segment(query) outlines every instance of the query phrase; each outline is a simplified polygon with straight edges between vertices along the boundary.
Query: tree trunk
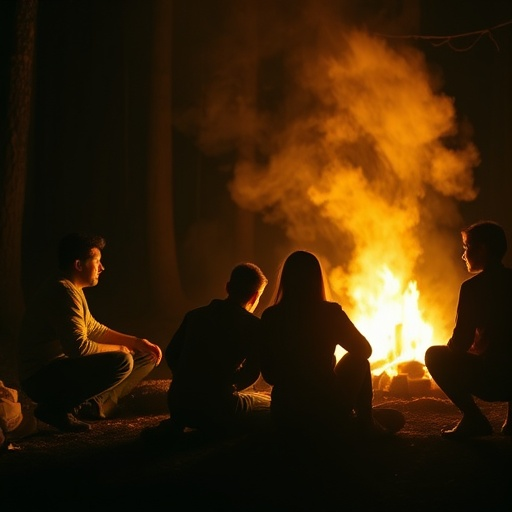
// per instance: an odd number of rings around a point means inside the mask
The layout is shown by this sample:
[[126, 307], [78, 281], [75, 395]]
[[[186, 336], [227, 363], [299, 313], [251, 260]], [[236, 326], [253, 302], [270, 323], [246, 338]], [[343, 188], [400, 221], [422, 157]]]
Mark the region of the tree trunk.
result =
[[10, 351], [14, 349], [23, 308], [23, 299], [21, 283], [21, 247], [24, 201], [28, 159], [29, 139], [32, 106], [33, 68], [37, 10], [38, 0], [21, 0], [16, 3], [13, 52], [10, 64], [10, 79], [7, 112], [5, 163], [5, 171], [0, 187], [0, 232], [1, 240], [0, 263], [0, 348], [4, 357], [4, 362], [10, 360]]
[[152, 51], [152, 68], [150, 88], [149, 150], [148, 175], [148, 246], [152, 294], [157, 311], [167, 315], [183, 306], [183, 294], [178, 270], [175, 240], [173, 205], [172, 154], [171, 69], [171, 37], [172, 3], [167, 0], [154, 0], [154, 33]]

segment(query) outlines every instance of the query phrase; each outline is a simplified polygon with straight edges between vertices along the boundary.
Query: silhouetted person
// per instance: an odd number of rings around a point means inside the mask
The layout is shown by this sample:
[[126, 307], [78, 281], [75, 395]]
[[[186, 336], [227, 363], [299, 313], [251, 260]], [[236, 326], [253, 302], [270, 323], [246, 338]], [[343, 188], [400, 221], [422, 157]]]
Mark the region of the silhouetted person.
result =
[[[271, 394], [271, 415], [277, 427], [285, 433], [314, 434], [337, 433], [346, 435], [348, 440], [355, 432], [366, 437], [378, 437], [401, 430], [405, 421], [401, 412], [390, 409], [376, 409], [372, 408], [373, 392], [369, 361], [372, 351], [371, 345], [355, 326], [337, 302], [327, 302], [323, 274], [319, 260], [313, 253], [297, 250], [289, 255], [282, 266], [274, 304], [263, 311], [261, 319], [261, 368], [264, 379], [273, 386]], [[347, 351], [336, 365], [335, 351], [337, 344]]]
[[161, 440], [182, 432], [186, 427], [198, 429], [209, 434], [221, 434], [246, 428], [259, 421], [259, 417], [269, 415], [270, 398], [267, 394], [244, 390], [256, 382], [260, 375], [258, 348], [259, 318], [253, 314], [267, 283], [267, 279], [259, 268], [251, 263], [243, 263], [235, 266], [226, 285], [227, 297], [223, 299], [214, 299], [207, 305], [187, 312], [165, 351], [165, 359], [172, 373], [172, 378], [168, 393], [168, 403], [170, 418], [142, 432], [142, 438], [151, 442]]
[[433, 379], [463, 414], [462, 418], [454, 428], [442, 431], [443, 436], [449, 438], [461, 438], [492, 435], [492, 426], [475, 402], [474, 396], [486, 401], [508, 401], [508, 416], [502, 428], [503, 434], [512, 435], [512, 415], [511, 411], [512, 391], [512, 270], [501, 263], [507, 249], [507, 241], [503, 228], [495, 222], [480, 221], [462, 230], [463, 259], [469, 272], [476, 274], [461, 285], [453, 334], [446, 346], [432, 346], [426, 350], [425, 363]]
[[37, 403], [34, 414], [40, 420], [62, 431], [76, 432], [91, 429], [90, 424], [78, 419], [76, 414], [92, 419], [101, 419], [109, 416], [115, 408], [119, 399], [126, 395], [160, 362], [162, 355], [160, 348], [147, 340], [115, 331], [96, 321], [89, 309], [83, 289], [97, 285], [100, 275], [104, 268], [101, 262], [101, 253], [106, 243], [102, 237], [71, 233], [62, 239], [59, 246], [59, 275], [48, 280], [31, 300], [24, 314], [20, 338], [19, 375], [21, 386], [30, 399]]

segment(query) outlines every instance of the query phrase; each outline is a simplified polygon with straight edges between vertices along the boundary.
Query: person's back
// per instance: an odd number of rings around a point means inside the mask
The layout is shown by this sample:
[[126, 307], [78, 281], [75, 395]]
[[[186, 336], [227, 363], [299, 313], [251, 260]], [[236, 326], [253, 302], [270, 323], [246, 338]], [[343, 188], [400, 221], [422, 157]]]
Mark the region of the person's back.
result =
[[[271, 410], [276, 426], [287, 433], [296, 432], [316, 435], [320, 433], [348, 434], [353, 431], [353, 412], [361, 435], [371, 436], [398, 431], [404, 423], [403, 415], [397, 411], [389, 410], [376, 412], [372, 407], [372, 382], [368, 359], [372, 350], [368, 341], [355, 326], [338, 303], [327, 301], [320, 262], [313, 253], [305, 251], [295, 251], [288, 256], [282, 266], [274, 305], [269, 307], [263, 312], [261, 320], [261, 365], [263, 378], [273, 386]], [[347, 352], [337, 363], [334, 356], [337, 344]], [[386, 422], [387, 430], [375, 420], [376, 413]]]
[[189, 311], [172, 337], [165, 351], [165, 359], [172, 373], [172, 377], [167, 396], [170, 417], [156, 426], [143, 430], [142, 437], [146, 442], [157, 443], [182, 432], [187, 426], [215, 434], [250, 427], [269, 411], [270, 400], [268, 395], [243, 390], [255, 382], [260, 375], [258, 342], [260, 319], [253, 314], [267, 283], [267, 279], [259, 268], [251, 263], [243, 263], [234, 267], [226, 285], [227, 299], [215, 299], [208, 305]]
[[[450, 344], [455, 349], [468, 349], [463, 342], [471, 336], [474, 340], [469, 348], [470, 352], [484, 357], [491, 364], [501, 366], [505, 364], [512, 369], [512, 269], [497, 265], [477, 274], [463, 283], [461, 287], [461, 297], [463, 301], [458, 310], [458, 320]], [[479, 335], [474, 336], [475, 330]]]
[[172, 384], [169, 391], [169, 408], [171, 413], [180, 408], [203, 411], [214, 411], [231, 410], [236, 400], [233, 383], [236, 382], [241, 364], [246, 361], [243, 370], [248, 385], [254, 382], [259, 376], [259, 367], [257, 363], [257, 344], [259, 319], [234, 302], [227, 299], [223, 300], [215, 299], [208, 305], [188, 312], [176, 336], [185, 336], [187, 341], [180, 345], [179, 355], [175, 343], [170, 343], [166, 351], [166, 360], [172, 372]]
[[310, 396], [318, 402], [332, 402], [335, 383], [333, 370], [336, 362], [334, 356], [336, 345], [347, 343], [355, 350], [359, 347], [358, 340], [364, 345], [364, 338], [357, 332], [339, 304], [324, 301], [303, 305], [302, 310], [291, 309], [282, 304], [277, 304], [266, 309], [262, 315], [262, 353], [265, 355], [262, 360], [262, 371], [264, 378], [274, 386], [273, 398], [278, 404], [281, 400], [292, 401], [302, 401], [302, 397]]
[[[90, 336], [101, 335], [107, 328], [95, 321], [90, 312], [83, 291], [77, 288], [68, 280], [58, 276], [54, 276], [45, 281], [28, 303], [21, 325], [19, 341], [19, 358], [18, 363], [19, 379], [23, 381], [55, 359], [65, 357], [65, 351], [72, 357], [80, 357], [82, 350], [86, 355], [88, 350], [86, 333]], [[84, 321], [79, 324], [73, 316], [75, 310], [84, 312], [80, 319]], [[78, 336], [80, 343], [75, 343]]]

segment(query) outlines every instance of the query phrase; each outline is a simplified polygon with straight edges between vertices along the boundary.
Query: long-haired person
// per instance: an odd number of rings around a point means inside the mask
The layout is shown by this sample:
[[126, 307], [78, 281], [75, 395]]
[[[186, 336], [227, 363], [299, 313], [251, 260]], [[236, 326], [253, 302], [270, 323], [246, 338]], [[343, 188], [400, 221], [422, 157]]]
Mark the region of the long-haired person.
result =
[[[301, 250], [290, 253], [281, 267], [274, 304], [267, 308], [262, 315], [261, 361], [263, 378], [273, 386], [271, 396], [271, 415], [277, 427], [288, 432], [296, 431], [310, 433], [331, 431], [349, 435], [353, 434], [371, 437], [397, 432], [405, 423], [404, 417], [398, 410], [374, 408], [372, 382], [369, 361], [372, 351], [370, 343], [356, 327], [338, 303], [327, 300], [321, 263], [313, 253]], [[347, 353], [336, 363], [335, 351], [339, 344]]]

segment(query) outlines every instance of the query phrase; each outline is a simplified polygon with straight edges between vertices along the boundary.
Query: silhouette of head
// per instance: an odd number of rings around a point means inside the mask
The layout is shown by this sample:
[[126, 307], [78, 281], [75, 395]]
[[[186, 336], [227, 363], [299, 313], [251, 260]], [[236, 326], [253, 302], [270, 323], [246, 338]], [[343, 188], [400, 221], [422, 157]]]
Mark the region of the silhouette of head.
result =
[[505, 233], [503, 229], [498, 223], [491, 221], [479, 221], [460, 231], [468, 244], [477, 247], [484, 246], [487, 251], [488, 258], [494, 261], [501, 261], [503, 258], [507, 250], [507, 242]]
[[326, 299], [325, 289], [321, 265], [318, 259], [313, 253], [301, 250], [291, 253], [285, 260], [281, 270], [278, 290], [275, 302], [299, 303], [304, 302], [321, 301]]
[[226, 289], [230, 298], [241, 303], [246, 303], [258, 292], [262, 293], [268, 281], [266, 277], [258, 266], [252, 263], [241, 263], [234, 267], [231, 273], [229, 281], [226, 285]]

